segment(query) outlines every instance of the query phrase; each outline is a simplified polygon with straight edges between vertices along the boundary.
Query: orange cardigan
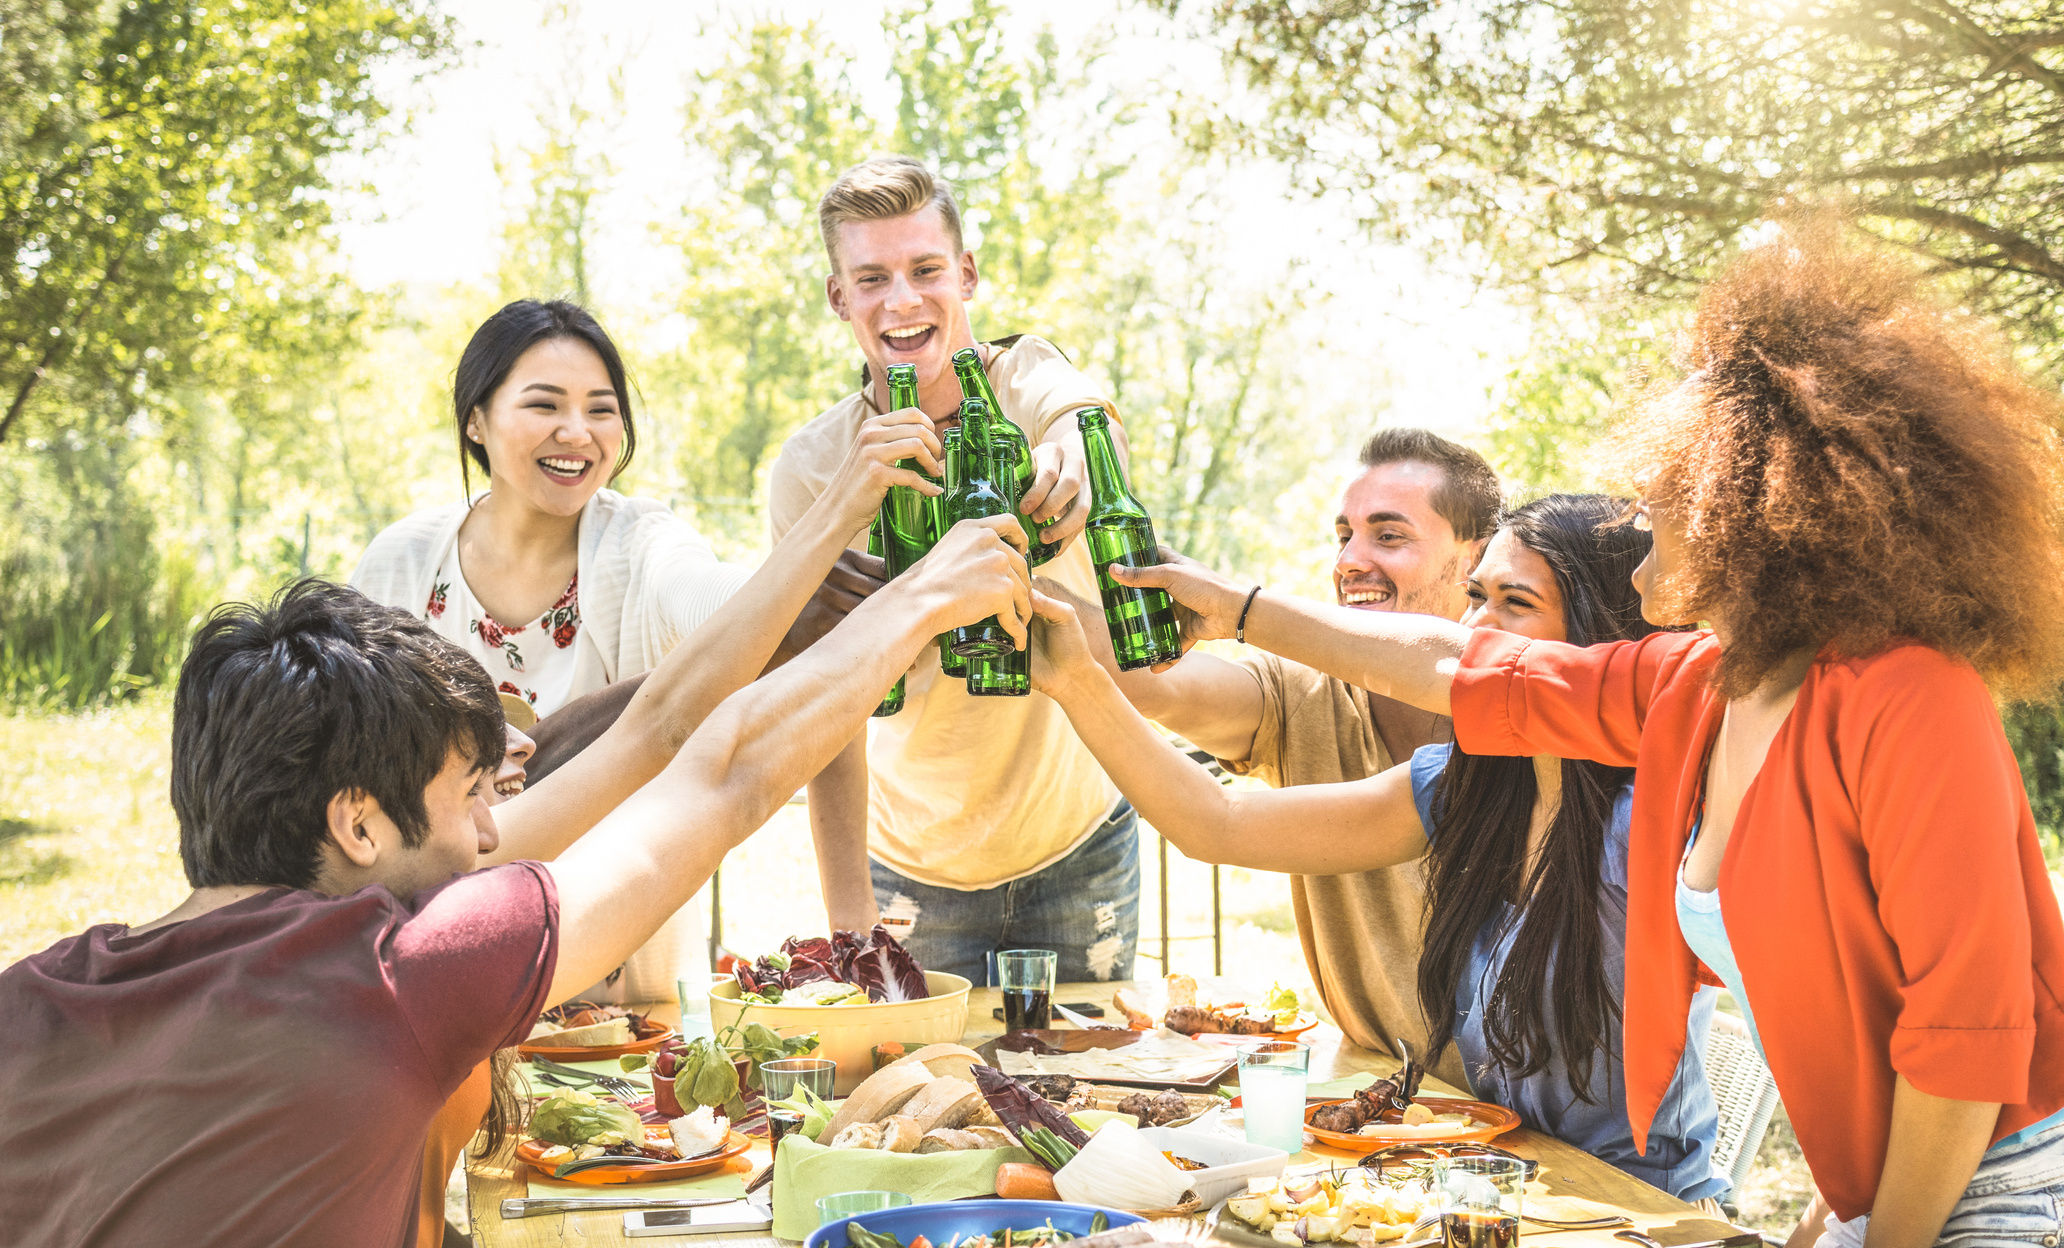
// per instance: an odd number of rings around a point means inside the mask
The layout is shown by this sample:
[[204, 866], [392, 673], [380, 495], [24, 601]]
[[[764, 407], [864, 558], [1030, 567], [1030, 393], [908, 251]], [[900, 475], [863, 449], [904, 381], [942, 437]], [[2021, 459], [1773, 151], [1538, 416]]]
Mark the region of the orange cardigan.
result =
[[[1995, 1141], [2064, 1107], [2064, 931], [2016, 764], [1986, 686], [1971, 666], [1910, 643], [1861, 659], [1817, 658], [1742, 805], [1719, 874], [1722, 912], [1767, 1058], [1821, 1192], [1845, 1220], [1870, 1211], [1887, 1151], [1895, 1074], [1936, 1097], [2002, 1102]], [[1575, 757], [1636, 768], [1630, 849], [1624, 1031], [1627, 1102], [1636, 1145], [1645, 1151], [1647, 1130], [1681, 1055], [1690, 999], [1700, 983], [1719, 983], [1684, 944], [1675, 915], [1675, 877], [1702, 795], [1704, 765], [1725, 708], [1709, 683], [1720, 649], [1707, 631], [1582, 648], [1481, 629], [1469, 640], [1451, 691], [1456, 738], [1470, 753]]]

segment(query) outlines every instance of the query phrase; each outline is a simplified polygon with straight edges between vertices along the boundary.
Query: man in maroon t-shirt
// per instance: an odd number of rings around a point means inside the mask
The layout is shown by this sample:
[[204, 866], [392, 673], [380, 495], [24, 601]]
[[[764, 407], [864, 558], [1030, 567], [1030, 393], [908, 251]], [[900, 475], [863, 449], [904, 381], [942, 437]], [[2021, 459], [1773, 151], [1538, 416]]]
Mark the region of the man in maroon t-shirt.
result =
[[[800, 658], [733, 694], [762, 669], [782, 630], [734, 628], [697, 636], [697, 666], [674, 710], [702, 721], [664, 769], [598, 822], [556, 814], [547, 792], [512, 820], [511, 840], [557, 858], [467, 871], [498, 852], [498, 822], [479, 800], [504, 751], [500, 701], [479, 665], [416, 621], [336, 586], [303, 581], [263, 608], [224, 607], [198, 632], [174, 701], [172, 794], [192, 896], [149, 924], [96, 926], [0, 973], [0, 1223], [10, 1244], [413, 1244], [420, 1161], [427, 1124], [473, 1067], [526, 1033], [538, 1011], [606, 974], [696, 892], [724, 856], [851, 739], [889, 686], [937, 632], [995, 614], [1021, 637], [1031, 593], [1011, 520], [961, 524], [927, 559], [863, 604]], [[758, 607], [792, 617], [804, 598], [784, 581]], [[586, 763], [607, 784], [606, 759]]]

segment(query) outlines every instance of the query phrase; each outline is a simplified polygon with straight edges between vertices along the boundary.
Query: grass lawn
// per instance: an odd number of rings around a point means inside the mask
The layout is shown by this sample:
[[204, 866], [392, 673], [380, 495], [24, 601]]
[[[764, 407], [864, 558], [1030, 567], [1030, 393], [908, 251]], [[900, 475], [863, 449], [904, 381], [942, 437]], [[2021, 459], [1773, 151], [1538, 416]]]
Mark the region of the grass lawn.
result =
[[[141, 921], [173, 908], [187, 891], [177, 855], [177, 829], [167, 800], [169, 696], [155, 694], [115, 709], [70, 716], [0, 715], [0, 965], [8, 964], [96, 923]], [[792, 803], [727, 860], [722, 876], [724, 942], [742, 954], [770, 950], [789, 935], [823, 932], [825, 925], [804, 804]], [[1223, 973], [1228, 980], [1258, 992], [1276, 979], [1307, 993], [1311, 987], [1294, 930], [1285, 877], [1229, 867], [1220, 871]], [[1745, 1223], [1764, 1228], [1790, 1228], [1811, 1193], [1810, 1178], [1781, 1110], [1760, 1152], [1757, 1170], [1739, 1197]], [[1203, 977], [1213, 974], [1211, 868], [1168, 851], [1170, 968]], [[1158, 839], [1148, 830], [1144, 834], [1140, 951], [1135, 978], [1161, 974]], [[788, 899], [781, 907], [753, 903], [770, 893]]]

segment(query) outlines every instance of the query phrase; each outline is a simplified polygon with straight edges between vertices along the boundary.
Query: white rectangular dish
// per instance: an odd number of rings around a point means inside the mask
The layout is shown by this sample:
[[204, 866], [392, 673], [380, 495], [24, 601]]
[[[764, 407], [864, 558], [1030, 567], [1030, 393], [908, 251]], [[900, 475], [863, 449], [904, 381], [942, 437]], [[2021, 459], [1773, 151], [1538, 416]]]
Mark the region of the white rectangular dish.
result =
[[1246, 1191], [1250, 1177], [1279, 1177], [1287, 1166], [1288, 1154], [1283, 1150], [1254, 1144], [1210, 1130], [1191, 1130], [1183, 1128], [1154, 1127], [1140, 1129], [1140, 1135], [1158, 1151], [1168, 1151], [1204, 1164], [1206, 1169], [1187, 1172], [1186, 1177], [1204, 1206], [1209, 1207], [1226, 1197]]

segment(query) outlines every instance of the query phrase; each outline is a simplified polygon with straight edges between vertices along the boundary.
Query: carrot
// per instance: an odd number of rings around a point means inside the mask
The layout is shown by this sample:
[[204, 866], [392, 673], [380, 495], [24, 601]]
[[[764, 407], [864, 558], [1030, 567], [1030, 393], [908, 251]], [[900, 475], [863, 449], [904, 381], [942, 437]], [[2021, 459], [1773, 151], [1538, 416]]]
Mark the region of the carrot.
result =
[[1040, 1165], [1028, 1163], [1006, 1163], [999, 1166], [995, 1175], [996, 1194], [1002, 1199], [1045, 1200], [1060, 1200], [1059, 1194], [1054, 1184], [1052, 1172]]

